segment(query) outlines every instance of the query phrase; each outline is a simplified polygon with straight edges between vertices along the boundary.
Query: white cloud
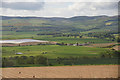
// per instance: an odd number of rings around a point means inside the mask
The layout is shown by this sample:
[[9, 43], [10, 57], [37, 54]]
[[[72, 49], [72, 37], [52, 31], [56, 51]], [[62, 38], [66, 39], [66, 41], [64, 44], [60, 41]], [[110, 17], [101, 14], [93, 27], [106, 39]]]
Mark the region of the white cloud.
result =
[[2, 2], [39, 2], [36, 0], [2, 0]]
[[10, 2], [12, 3], [6, 2], [2, 2], [2, 8], [7, 8], [17, 10], [39, 10], [43, 8], [44, 6], [44, 2]]
[[[119, 2], [119, 0], [44, 0], [44, 2]], [[40, 1], [42, 0], [38, 0], [36, 1]]]
[[47, 2], [119, 2], [119, 0], [2, 0], [0, 1], [7, 2], [44, 2], [42, 1]]
[[117, 3], [111, 2], [46, 2], [44, 6], [44, 9], [38, 10], [19, 10], [21, 9], [15, 10], [11, 8], [3, 8], [3, 15], [14, 16], [33, 16], [48, 17], [65, 17], [80, 16], [90, 16], [105, 15], [117, 15], [118, 11], [117, 10]]
[[77, 3], [79, 2], [75, 3], [74, 4], [69, 6], [68, 9], [72, 11], [77, 15], [81, 14], [82, 15], [117, 15], [118, 11], [117, 12], [118, 6], [117, 8], [118, 4], [119, 3], [113, 2], [91, 2], [81, 3], [83, 2], [79, 3], [81, 2]]
[[110, 10], [113, 9], [117, 9], [118, 3], [114, 2], [83, 2], [85, 3], [81, 2], [78, 2], [74, 3], [74, 4], [69, 6], [70, 11], [71, 10], [75, 9], [73, 10], [81, 10], [85, 9], [90, 10], [94, 10], [98, 9], [100, 10], [103, 9], [101, 10], [105, 9], [109, 10], [108, 9]]

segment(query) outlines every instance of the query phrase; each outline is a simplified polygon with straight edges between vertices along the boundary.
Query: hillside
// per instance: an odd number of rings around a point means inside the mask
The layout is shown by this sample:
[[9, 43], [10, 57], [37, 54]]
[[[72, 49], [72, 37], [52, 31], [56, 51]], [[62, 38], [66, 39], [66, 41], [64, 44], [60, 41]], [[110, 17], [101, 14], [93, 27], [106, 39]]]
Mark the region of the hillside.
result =
[[2, 16], [2, 31], [7, 31], [24, 32], [33, 32], [37, 31], [42, 33], [43, 32], [54, 32], [52, 31], [59, 33], [66, 33], [73, 32], [71, 33], [80, 32], [107, 32], [105, 31], [110, 32], [117, 32], [118, 28], [117, 24], [118, 18], [117, 16], [111, 16], [113, 17], [107, 16], [90, 16], [92, 17], [88, 16], [77, 16], [69, 18], [55, 17], [50, 18], [44, 17], [12, 17]]

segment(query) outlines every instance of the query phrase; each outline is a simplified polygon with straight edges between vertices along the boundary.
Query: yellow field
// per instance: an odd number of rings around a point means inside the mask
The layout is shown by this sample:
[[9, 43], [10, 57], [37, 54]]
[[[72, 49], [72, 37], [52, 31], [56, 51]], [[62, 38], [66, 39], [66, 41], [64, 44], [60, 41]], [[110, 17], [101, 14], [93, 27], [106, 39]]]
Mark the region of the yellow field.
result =
[[2, 73], [2, 77], [7, 78], [34, 78], [32, 77], [39, 78], [112, 78], [110, 77], [115, 78], [119, 77], [118, 76], [118, 66], [116, 65], [91, 65], [87, 66], [87, 65], [85, 66], [66, 66], [50, 67], [30, 67], [14, 68], [3, 68], [2, 71], [3, 75]]
[[117, 44], [119, 43], [101, 43], [99, 44], [92, 44], [87, 47], [105, 47]]

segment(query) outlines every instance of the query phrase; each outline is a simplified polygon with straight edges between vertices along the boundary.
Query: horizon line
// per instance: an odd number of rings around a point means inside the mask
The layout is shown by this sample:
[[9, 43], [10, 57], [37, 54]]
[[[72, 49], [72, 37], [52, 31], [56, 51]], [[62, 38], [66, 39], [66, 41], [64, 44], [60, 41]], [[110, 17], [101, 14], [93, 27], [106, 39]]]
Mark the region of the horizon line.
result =
[[91, 15], [87, 16], [88, 15], [84, 16], [76, 16], [64, 17], [60, 16], [62, 17], [58, 16], [12, 16], [8, 15], [10, 16], [6, 15], [0, 15], [0, 17], [24, 17], [22, 18], [27, 17], [37, 17], [35, 18], [39, 17], [52, 18], [66, 18], [79, 17], [91, 17], [104, 16], [111, 17], [118, 16], [120, 15], [94, 15], [96, 16]]

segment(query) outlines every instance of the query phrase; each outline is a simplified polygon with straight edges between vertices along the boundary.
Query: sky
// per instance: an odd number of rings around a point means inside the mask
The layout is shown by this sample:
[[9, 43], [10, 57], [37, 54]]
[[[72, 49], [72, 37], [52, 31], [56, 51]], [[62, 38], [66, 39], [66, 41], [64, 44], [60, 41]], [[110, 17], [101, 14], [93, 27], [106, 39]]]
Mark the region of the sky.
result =
[[1, 6], [0, 7], [0, 13], [1, 11], [0, 15], [7, 16], [23, 16], [21, 17], [29, 16], [46, 17], [65, 17], [82, 16], [95, 16], [104, 15], [111, 16], [118, 15], [118, 1], [120, 0], [75, 0], [77, 1], [73, 0], [48, 0], [50, 1], [46, 0], [1, 0], [0, 3], [3, 5]]

